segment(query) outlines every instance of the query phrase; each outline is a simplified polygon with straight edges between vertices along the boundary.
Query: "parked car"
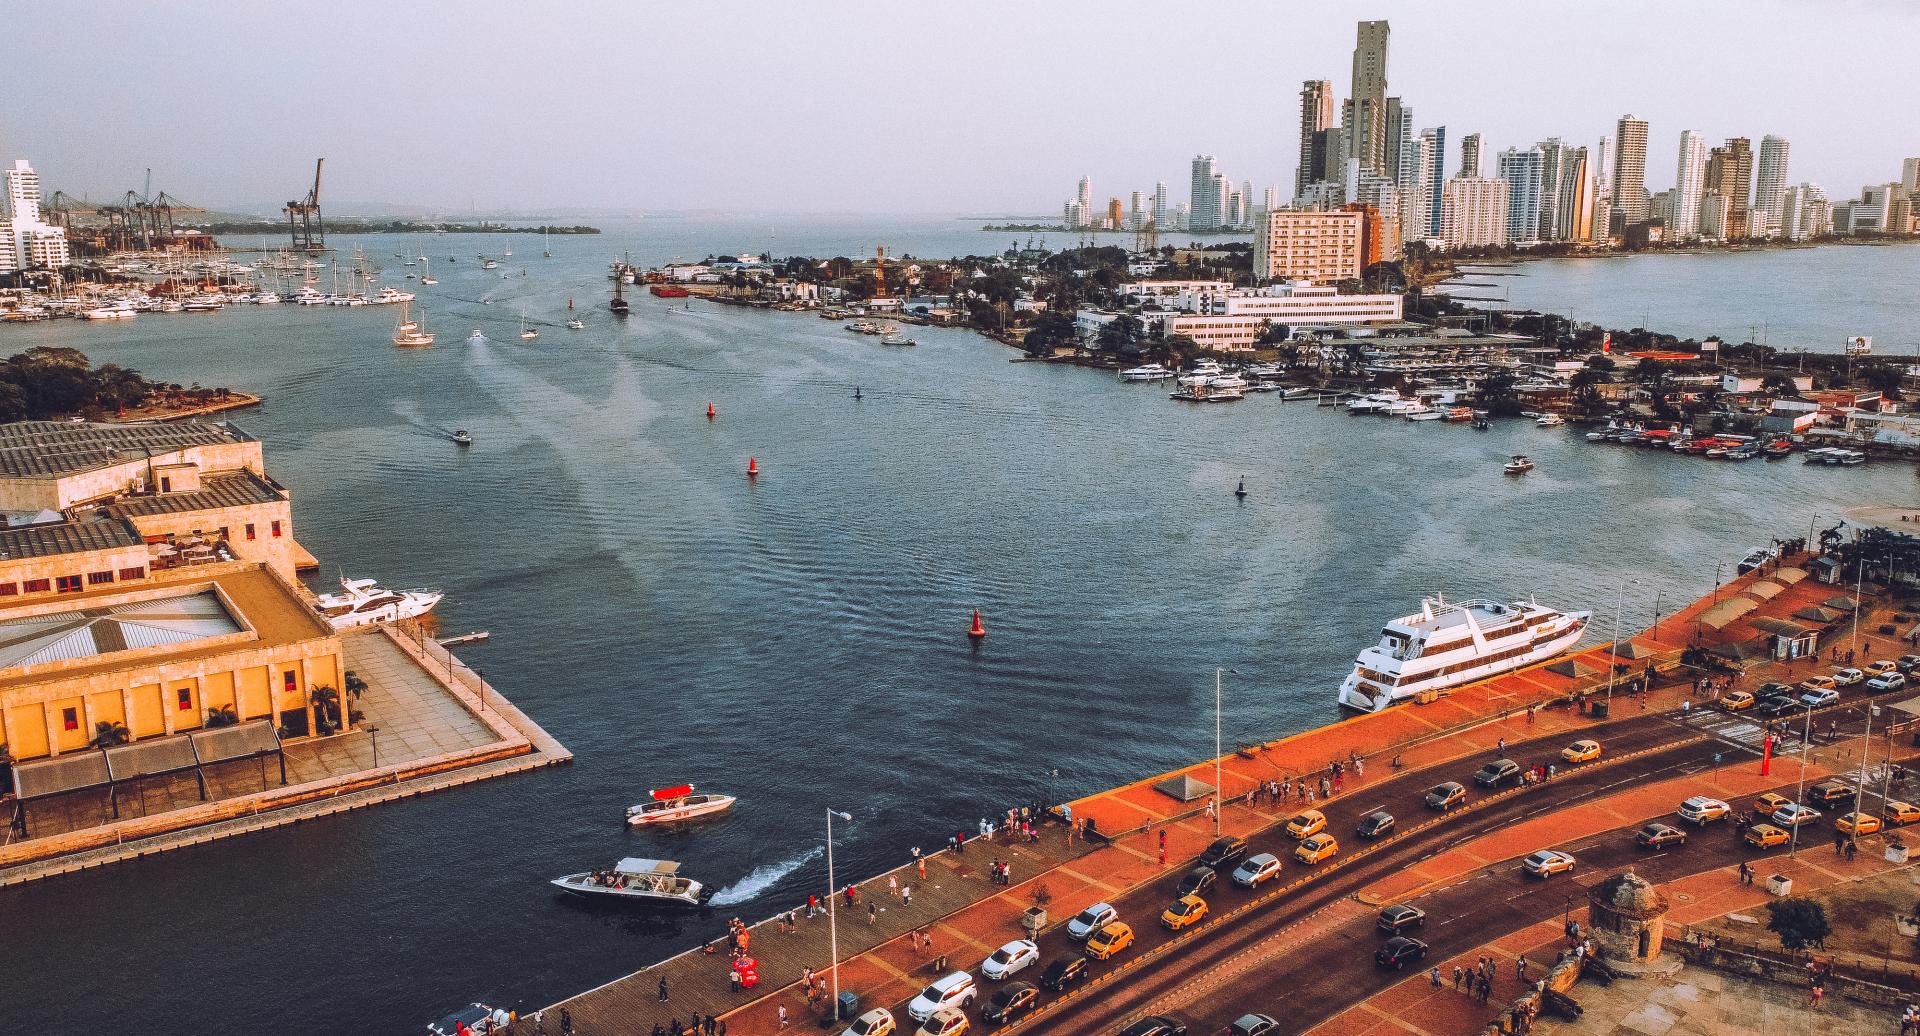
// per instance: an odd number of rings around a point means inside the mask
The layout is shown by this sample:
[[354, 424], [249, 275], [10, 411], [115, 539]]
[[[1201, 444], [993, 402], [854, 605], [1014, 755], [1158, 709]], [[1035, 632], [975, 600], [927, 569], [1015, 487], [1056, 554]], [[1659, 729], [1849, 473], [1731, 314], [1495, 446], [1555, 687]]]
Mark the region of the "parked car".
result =
[[1907, 683], [1907, 677], [1896, 670], [1883, 673], [1868, 679], [1865, 683], [1866, 689], [1877, 692], [1903, 689]]
[[1290, 819], [1286, 825], [1286, 834], [1297, 839], [1303, 839], [1324, 829], [1326, 825], [1326, 816], [1318, 809], [1308, 809]]
[[1834, 670], [1832, 675], [1835, 685], [1843, 688], [1860, 684], [1866, 679], [1866, 675], [1862, 670], [1852, 667], [1844, 667]]
[[1089, 965], [1088, 959], [1081, 956], [1071, 956], [1054, 959], [1041, 975], [1040, 982], [1043, 987], [1049, 990], [1060, 991], [1070, 988], [1087, 977]]
[[1836, 819], [1834, 825], [1836, 830], [1855, 836], [1877, 833], [1882, 829], [1883, 823], [1880, 818], [1860, 812], [1850, 812]]
[[914, 1036], [963, 1036], [970, 1028], [970, 1021], [962, 1008], [955, 1006], [949, 1006], [938, 1009], [916, 1032]]
[[1160, 923], [1170, 930], [1178, 930], [1198, 922], [1206, 916], [1209, 908], [1205, 900], [1196, 895], [1186, 895], [1177, 900], [1161, 913]]
[[1864, 670], [1869, 678], [1892, 672], [1899, 672], [1899, 664], [1893, 660], [1875, 660], [1865, 665]]
[[1814, 708], [1818, 708], [1833, 704], [1839, 701], [1840, 695], [1838, 690], [1830, 688], [1807, 690], [1799, 696], [1802, 704]]
[[1306, 838], [1296, 847], [1295, 854], [1296, 858], [1305, 864], [1315, 864], [1336, 855], [1339, 849], [1336, 839], [1331, 835], [1323, 832]]
[[1435, 786], [1426, 793], [1424, 800], [1428, 807], [1444, 812], [1451, 810], [1463, 804], [1466, 798], [1465, 788], [1457, 782], [1445, 782]]
[[1102, 902], [1091, 905], [1068, 922], [1067, 931], [1069, 938], [1078, 941], [1085, 941], [1093, 932], [1118, 919], [1117, 910], [1110, 904]]
[[1561, 756], [1567, 763], [1581, 763], [1598, 759], [1602, 753], [1601, 745], [1598, 741], [1590, 739], [1583, 739], [1575, 742], [1562, 750]]
[[1575, 859], [1571, 854], [1556, 850], [1539, 850], [1522, 860], [1522, 868], [1529, 874], [1543, 879], [1562, 872], [1571, 872], [1575, 865]]
[[1007, 978], [1039, 960], [1039, 947], [1034, 941], [1024, 939], [1011, 941], [996, 950], [983, 961], [980, 970], [983, 977], [998, 980]]
[[1256, 888], [1262, 883], [1280, 874], [1282, 867], [1281, 861], [1271, 853], [1261, 853], [1248, 858], [1230, 875], [1235, 882], [1245, 887]]
[[1770, 813], [1779, 808], [1792, 802], [1790, 798], [1777, 793], [1770, 792], [1762, 794], [1755, 799], [1755, 811], [1759, 813]]
[[1182, 879], [1176, 888], [1176, 896], [1198, 895], [1207, 892], [1217, 880], [1217, 871], [1209, 867], [1201, 866], [1190, 869]]
[[1771, 718], [1775, 718], [1801, 707], [1796, 699], [1781, 695], [1774, 695], [1759, 699], [1755, 707], [1755, 713]]
[[1423, 926], [1426, 916], [1425, 912], [1419, 908], [1405, 904], [1398, 904], [1385, 907], [1379, 913], [1376, 924], [1377, 928], [1390, 934], [1399, 934], [1405, 931]]
[[1521, 774], [1521, 768], [1518, 763], [1508, 759], [1497, 759], [1482, 766], [1474, 775], [1475, 782], [1484, 787], [1493, 788], [1504, 784], [1516, 782]]
[[1785, 844], [1789, 837], [1786, 831], [1769, 824], [1762, 823], [1748, 827], [1742, 836], [1743, 840], [1751, 846], [1762, 849]]
[[1920, 654], [1907, 654], [1897, 659], [1896, 663], [1902, 673], [1912, 676], [1916, 669], [1920, 669]]
[[1731, 812], [1731, 806], [1724, 801], [1704, 796], [1696, 796], [1687, 799], [1681, 805], [1678, 814], [1681, 818], [1702, 827], [1714, 821], [1725, 819]]
[[1818, 820], [1823, 814], [1819, 811], [1798, 803], [1789, 803], [1778, 808], [1770, 815], [1773, 823], [1791, 829]]
[[982, 1009], [982, 1021], [997, 1025], [1003, 1025], [1032, 1012], [1039, 1005], [1039, 990], [1026, 982], [1012, 982], [998, 990]]
[[1121, 1030], [1120, 1036], [1187, 1036], [1187, 1027], [1172, 1019], [1162, 1016], [1150, 1016], [1135, 1021]]
[[1718, 704], [1725, 710], [1731, 712], [1743, 711], [1754, 706], [1757, 700], [1752, 693], [1742, 690], [1731, 690], [1718, 699]]
[[964, 1007], [977, 999], [977, 988], [971, 976], [965, 972], [953, 972], [933, 982], [908, 1003], [908, 1014], [916, 1021], [925, 1022], [937, 1011], [944, 1007]]
[[1247, 853], [1248, 845], [1244, 839], [1231, 836], [1216, 838], [1199, 857], [1199, 863], [1205, 866], [1217, 868], [1236, 861]]
[[841, 1036], [889, 1036], [896, 1031], [897, 1025], [895, 1017], [889, 1010], [882, 1008], [874, 1008], [860, 1015], [847, 1027], [842, 1031]]
[[1785, 683], [1777, 682], [1766, 682], [1756, 689], [1755, 693], [1757, 697], [1763, 700], [1769, 697], [1777, 696], [1786, 697], [1794, 697], [1797, 693], [1795, 688]]
[[1807, 691], [1831, 689], [1837, 686], [1835, 680], [1829, 676], [1817, 675], [1803, 681], [1799, 684], [1800, 690]]
[[1101, 960], [1105, 960], [1130, 947], [1134, 941], [1134, 933], [1130, 926], [1123, 922], [1116, 921], [1105, 926], [1087, 940], [1087, 956]]
[[1377, 965], [1398, 970], [1403, 969], [1408, 963], [1424, 960], [1428, 952], [1428, 945], [1422, 941], [1403, 936], [1396, 936], [1389, 939], [1376, 950], [1375, 959]]
[[1371, 839], [1382, 837], [1390, 832], [1395, 825], [1395, 819], [1391, 814], [1384, 811], [1375, 811], [1362, 817], [1357, 826], [1357, 834], [1361, 837]]
[[1819, 806], [1829, 806], [1854, 800], [1857, 796], [1856, 789], [1846, 781], [1834, 779], [1827, 779], [1815, 783], [1806, 789], [1806, 800], [1809, 804]]
[[1899, 800], [1887, 800], [1883, 807], [1883, 817], [1888, 824], [1896, 826], [1906, 826], [1920, 821], [1920, 806]]
[[1685, 832], [1666, 824], [1655, 822], [1643, 826], [1635, 835], [1636, 845], [1647, 848], [1662, 848], [1667, 846], [1684, 844], [1687, 836]]
[[1262, 1014], [1248, 1014], [1240, 1017], [1228, 1026], [1225, 1036], [1268, 1036], [1278, 1032], [1279, 1024], [1275, 1018]]

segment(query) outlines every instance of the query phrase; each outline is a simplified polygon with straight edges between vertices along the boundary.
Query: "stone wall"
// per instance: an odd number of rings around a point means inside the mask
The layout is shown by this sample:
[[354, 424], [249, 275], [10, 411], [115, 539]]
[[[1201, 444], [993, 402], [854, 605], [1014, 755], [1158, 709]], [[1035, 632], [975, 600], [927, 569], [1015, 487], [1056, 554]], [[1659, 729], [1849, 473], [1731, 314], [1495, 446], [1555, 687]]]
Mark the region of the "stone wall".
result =
[[[1745, 946], [1730, 946], [1724, 941], [1717, 945], [1697, 945], [1690, 940], [1681, 945], [1681, 952], [1688, 963], [1761, 981], [1783, 984], [1804, 990], [1810, 985], [1810, 975], [1805, 957], [1785, 959]], [[1920, 982], [1910, 968], [1886, 971], [1878, 977], [1884, 981], [1873, 981], [1840, 964], [1825, 978], [1825, 988], [1830, 995], [1846, 997], [1859, 1002], [1896, 1008], [1914, 1000], [1920, 992]]]

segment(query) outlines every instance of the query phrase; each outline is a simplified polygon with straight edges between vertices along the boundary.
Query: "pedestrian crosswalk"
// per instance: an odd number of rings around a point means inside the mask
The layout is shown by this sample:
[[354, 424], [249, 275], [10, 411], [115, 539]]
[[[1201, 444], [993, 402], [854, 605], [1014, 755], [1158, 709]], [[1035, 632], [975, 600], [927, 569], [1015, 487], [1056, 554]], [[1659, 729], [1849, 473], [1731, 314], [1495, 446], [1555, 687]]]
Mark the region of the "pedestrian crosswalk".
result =
[[1698, 731], [1736, 748], [1754, 754], [1763, 752], [1766, 733], [1764, 726], [1739, 715], [1708, 713], [1690, 722], [1689, 726]]

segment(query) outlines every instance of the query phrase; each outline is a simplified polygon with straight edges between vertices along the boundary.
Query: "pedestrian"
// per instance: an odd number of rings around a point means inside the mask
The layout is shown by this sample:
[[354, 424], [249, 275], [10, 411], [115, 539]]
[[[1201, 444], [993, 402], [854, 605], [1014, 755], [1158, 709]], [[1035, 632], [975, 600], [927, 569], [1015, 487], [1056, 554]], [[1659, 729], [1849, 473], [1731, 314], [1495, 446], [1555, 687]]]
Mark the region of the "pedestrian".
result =
[[875, 922], [877, 918], [877, 904], [869, 902], [869, 908], [868, 923], [871, 927]]
[[1529, 962], [1524, 955], [1520, 955], [1516, 961], [1516, 974], [1519, 981], [1525, 983], [1527, 979], [1526, 974]]
[[569, 1010], [563, 1006], [560, 1010], [560, 1025], [563, 1036], [571, 1036], [573, 1029], [572, 1019]]
[[1210, 797], [1206, 803], [1205, 814], [1207, 821], [1211, 822], [1215, 820], [1216, 814], [1214, 800]]
[[912, 893], [911, 886], [907, 886], [903, 885], [901, 893], [902, 903], [903, 907], [910, 906]]
[[1165, 844], [1162, 843], [1158, 851], [1158, 863], [1163, 866], [1167, 861], [1167, 852]]
[[780, 1004], [777, 1008], [778, 1029], [783, 1030], [788, 1026], [788, 1015], [786, 1005]]
[[660, 1023], [656, 1021], [653, 1025], [651, 1031], [651, 1036], [665, 1036], [665, 1027]]
[[1453, 969], [1453, 986], [1456, 993], [1461, 992], [1465, 974], [1461, 967], [1457, 965]]
[[888, 880], [888, 885], [889, 895], [897, 898], [899, 891], [899, 884], [896, 876], [889, 873]]
[[1851, 862], [1855, 859], [1857, 851], [1857, 842], [1851, 837], [1847, 839], [1845, 854], [1847, 861]]
[[917, 872], [919, 879], [924, 881], [926, 876], [926, 862], [924, 857], [916, 859]]
[[[1429, 977], [1432, 988], [1437, 990], [1443, 988], [1443, 983], [1439, 967], [1435, 966], [1430, 969]], [[1901, 1036], [1906, 1036], [1904, 1029]]]
[[1011, 879], [1011, 860], [1009, 859], [1001, 864], [1002, 885], [1010, 885]]
[[669, 993], [668, 984], [663, 975], [658, 982], [658, 1002], [664, 1003], [669, 1002]]
[[727, 1023], [724, 1018], [716, 1021], [716, 1028], [712, 1036], [727, 1036]]
[[817, 916], [819, 903], [817, 895], [811, 894], [808, 896], [807, 911], [807, 915], [809, 918]]
[[1504, 756], [1506, 752], [1506, 743], [1504, 737], [1502, 737], [1497, 740], [1497, 750], [1499, 755]]
[[1824, 991], [1820, 985], [1813, 985], [1810, 991], [1810, 1007], [1818, 1009], [1823, 999]]

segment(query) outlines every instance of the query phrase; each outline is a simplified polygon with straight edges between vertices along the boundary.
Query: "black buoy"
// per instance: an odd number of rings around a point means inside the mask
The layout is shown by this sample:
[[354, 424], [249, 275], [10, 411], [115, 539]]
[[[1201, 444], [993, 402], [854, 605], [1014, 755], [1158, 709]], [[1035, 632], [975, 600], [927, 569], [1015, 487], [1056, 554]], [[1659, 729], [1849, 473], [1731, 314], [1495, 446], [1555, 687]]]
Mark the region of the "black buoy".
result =
[[1233, 494], [1238, 498], [1244, 499], [1248, 494], [1245, 484], [1244, 476], [1242, 476], [1236, 489]]
[[863, 399], [863, 398], [860, 386], [856, 385], [856, 390], [853, 398], [857, 401]]

